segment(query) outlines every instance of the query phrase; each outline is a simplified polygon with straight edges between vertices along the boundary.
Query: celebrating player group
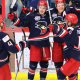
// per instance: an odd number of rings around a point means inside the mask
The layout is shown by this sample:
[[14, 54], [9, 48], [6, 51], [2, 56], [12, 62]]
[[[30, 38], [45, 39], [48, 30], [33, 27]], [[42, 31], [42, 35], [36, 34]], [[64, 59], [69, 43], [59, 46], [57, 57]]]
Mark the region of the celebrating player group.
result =
[[[48, 69], [49, 63], [48, 63], [51, 58], [50, 46], [49, 37], [49, 33], [52, 32], [53, 34], [53, 42], [54, 40], [52, 51], [52, 63], [53, 61], [56, 69], [57, 79], [60, 80], [67, 80], [66, 76], [67, 77], [68, 75], [68, 80], [78, 80], [78, 70], [80, 66], [80, 25], [80, 0], [72, 0], [72, 2], [71, 6], [66, 6], [66, 4], [65, 0], [55, 0], [55, 7], [50, 9], [48, 0], [40, 0], [37, 5], [37, 9], [36, 10], [32, 8], [28, 9], [24, 5], [21, 9], [21, 16], [17, 17], [17, 14], [11, 10], [13, 9], [11, 7], [10, 9], [10, 13], [8, 13], [8, 19], [10, 19], [16, 27], [28, 27], [29, 29], [29, 36], [28, 41], [20, 41], [19, 44], [15, 44], [15, 42], [13, 42], [7, 33], [2, 32], [2, 28], [3, 28], [5, 22], [4, 20], [0, 20], [0, 35], [1, 33], [0, 40], [0, 80], [11, 80], [11, 74], [8, 63], [9, 63], [9, 59], [10, 55], [9, 51], [16, 54], [17, 52], [22, 51], [23, 51], [25, 47], [28, 47], [30, 50], [30, 58], [28, 74], [28, 80], [34, 80], [35, 71], [36, 71], [38, 63], [39, 63], [40, 67], [40, 80], [46, 80], [47, 73]], [[65, 61], [65, 64], [62, 63]], [[22, 1], [24, 0], [20, 0]], [[16, 78], [14, 79], [16, 80]], [[19, 68], [19, 65], [18, 66]]]

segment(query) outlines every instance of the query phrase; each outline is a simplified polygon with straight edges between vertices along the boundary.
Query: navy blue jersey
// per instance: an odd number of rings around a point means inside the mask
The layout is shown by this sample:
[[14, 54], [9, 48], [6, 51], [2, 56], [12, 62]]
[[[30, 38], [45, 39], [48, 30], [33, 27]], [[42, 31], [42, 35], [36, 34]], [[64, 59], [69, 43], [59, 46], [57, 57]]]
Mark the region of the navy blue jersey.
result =
[[[54, 42], [64, 42], [64, 40], [59, 37], [57, 35], [54, 34]], [[63, 25], [58, 25], [58, 26], [60, 26], [61, 28], [66, 29], [67, 27], [66, 24], [63, 24]], [[57, 24], [56, 24], [57, 25]]]
[[38, 13], [30, 13], [25, 16], [26, 17], [21, 18], [21, 17], [17, 19], [14, 23], [15, 26], [22, 27], [28, 27], [30, 32], [29, 39], [28, 38], [29, 43], [35, 46], [40, 47], [46, 47], [50, 46], [49, 41], [49, 30], [48, 26], [50, 22], [49, 20], [49, 16], [45, 14], [43, 17]]
[[[55, 24], [55, 23], [54, 19], [58, 17], [61, 17], [63, 22], [65, 19], [66, 14], [68, 14], [72, 12], [71, 8], [67, 7], [69, 8], [66, 7], [64, 11], [63, 11], [61, 15], [58, 15], [58, 12], [56, 8], [50, 10], [51, 12], [51, 13], [53, 24]], [[54, 42], [64, 42], [60, 37], [56, 36], [54, 36]], [[65, 26], [64, 24], [63, 27]]]
[[56, 34], [66, 42], [66, 45], [64, 47], [64, 58], [68, 58], [71, 57], [75, 59], [76, 60], [80, 61], [80, 26], [75, 27], [77, 28], [69, 27], [68, 26], [67, 30], [61, 29], [60, 30], [58, 34]]
[[20, 51], [20, 50], [19, 46], [12, 41], [9, 36], [9, 35], [3, 32], [0, 32], [0, 67], [1, 67], [8, 62], [9, 62], [9, 58], [10, 54], [8, 51], [13, 52], [11, 53], [16, 53]]

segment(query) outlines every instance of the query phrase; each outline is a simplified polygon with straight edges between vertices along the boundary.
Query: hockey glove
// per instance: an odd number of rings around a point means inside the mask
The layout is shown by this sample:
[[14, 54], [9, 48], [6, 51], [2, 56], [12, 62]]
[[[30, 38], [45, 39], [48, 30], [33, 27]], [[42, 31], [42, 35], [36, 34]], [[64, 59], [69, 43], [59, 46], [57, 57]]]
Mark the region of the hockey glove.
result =
[[56, 24], [54, 24], [53, 31], [54, 34], [59, 33], [60, 29], [60, 26]]
[[22, 7], [21, 9], [24, 14], [27, 13], [32, 12], [36, 13], [39, 12], [35, 9], [32, 8], [34, 7], [30, 7], [28, 10], [26, 7]]
[[29, 12], [37, 13], [39, 11], [35, 8], [34, 10], [33, 7], [30, 7]]
[[48, 24], [50, 32], [54, 32], [52, 33], [55, 34], [59, 32], [60, 30], [60, 26], [59, 26], [55, 24], [50, 24], [49, 26]]
[[21, 9], [24, 14], [27, 12], [27, 8], [23, 7]]
[[8, 19], [13, 20], [11, 21], [15, 21], [17, 19], [17, 15], [14, 11], [13, 13], [9, 14], [11, 13], [8, 13]]
[[28, 47], [28, 42], [26, 41], [20, 41], [19, 44], [22, 52], [24, 49], [24, 48]]

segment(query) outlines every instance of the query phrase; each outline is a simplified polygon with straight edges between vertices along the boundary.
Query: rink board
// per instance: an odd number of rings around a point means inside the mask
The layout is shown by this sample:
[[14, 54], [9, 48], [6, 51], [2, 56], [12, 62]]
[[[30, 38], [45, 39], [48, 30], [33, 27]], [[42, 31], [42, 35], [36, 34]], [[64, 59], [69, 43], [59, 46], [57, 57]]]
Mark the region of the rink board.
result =
[[[18, 73], [16, 80], [28, 80], [28, 73]], [[47, 80], [57, 80], [57, 76], [56, 73], [48, 73], [46, 79]], [[36, 72], [34, 80], [40, 80], [40, 76], [38, 72], [37, 74]], [[14, 80], [15, 76], [16, 73], [12, 73], [12, 79], [10, 80]], [[78, 80], [80, 80], [80, 73], [78, 76]]]

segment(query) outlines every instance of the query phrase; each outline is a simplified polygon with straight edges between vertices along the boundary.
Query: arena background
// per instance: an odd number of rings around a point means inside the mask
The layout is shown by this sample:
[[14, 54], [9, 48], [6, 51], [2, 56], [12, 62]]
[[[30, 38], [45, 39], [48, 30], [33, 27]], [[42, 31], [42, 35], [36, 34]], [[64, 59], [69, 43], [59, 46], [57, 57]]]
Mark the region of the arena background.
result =
[[[12, 40], [14, 40], [12, 31], [12, 27], [14, 27], [15, 35], [15, 39], [17, 44], [20, 40], [23, 40], [23, 37], [22, 28], [18, 28], [15, 26], [13, 26], [11, 21], [7, 18], [7, 14], [9, 13], [9, 9], [10, 5], [11, 4], [13, 0], [4, 0], [5, 2], [5, 21], [6, 19], [5, 28], [5, 32], [9, 34]], [[29, 49], [27, 48], [25, 48], [24, 53], [22, 57], [21, 64], [20, 62], [19, 68], [19, 72], [17, 78], [17, 80], [27, 80], [27, 74], [29, 66]], [[50, 60], [49, 63], [48, 73], [47, 78], [46, 80], [57, 80], [56, 71], [54, 66], [54, 62], [53, 64], [52, 60]], [[12, 80], [14, 80], [15, 74], [15, 73], [17, 70], [16, 62], [16, 58], [15, 54], [11, 53], [9, 67], [10, 65], [10, 69], [12, 73]], [[27, 0], [27, 7], [33, 6], [31, 7], [37, 8], [37, 3], [40, 1], [38, 0]], [[18, 8], [16, 12], [18, 15], [19, 18], [20, 14], [22, 5], [23, 6], [20, 0], [18, 0], [17, 3], [18, 4]], [[40, 67], [39, 64], [37, 69], [36, 72], [35, 80], [39, 80], [39, 75]], [[23, 28], [26, 33], [26, 40], [27, 40], [29, 35], [29, 31], [28, 28]], [[54, 0], [49, 0], [50, 6], [50, 7], [54, 7], [55, 6], [54, 2], [56, 1]], [[51, 47], [50, 48], [52, 52], [52, 49], [53, 45], [52, 47], [53, 41], [53, 36], [51, 33], [50, 38]], [[18, 55], [18, 61], [20, 59], [21, 53], [17, 53]], [[0, 2], [1, 4], [1, 0], [0, 0]], [[2, 3], [1, 5], [3, 6]], [[79, 72], [80, 74], [80, 69]]]

